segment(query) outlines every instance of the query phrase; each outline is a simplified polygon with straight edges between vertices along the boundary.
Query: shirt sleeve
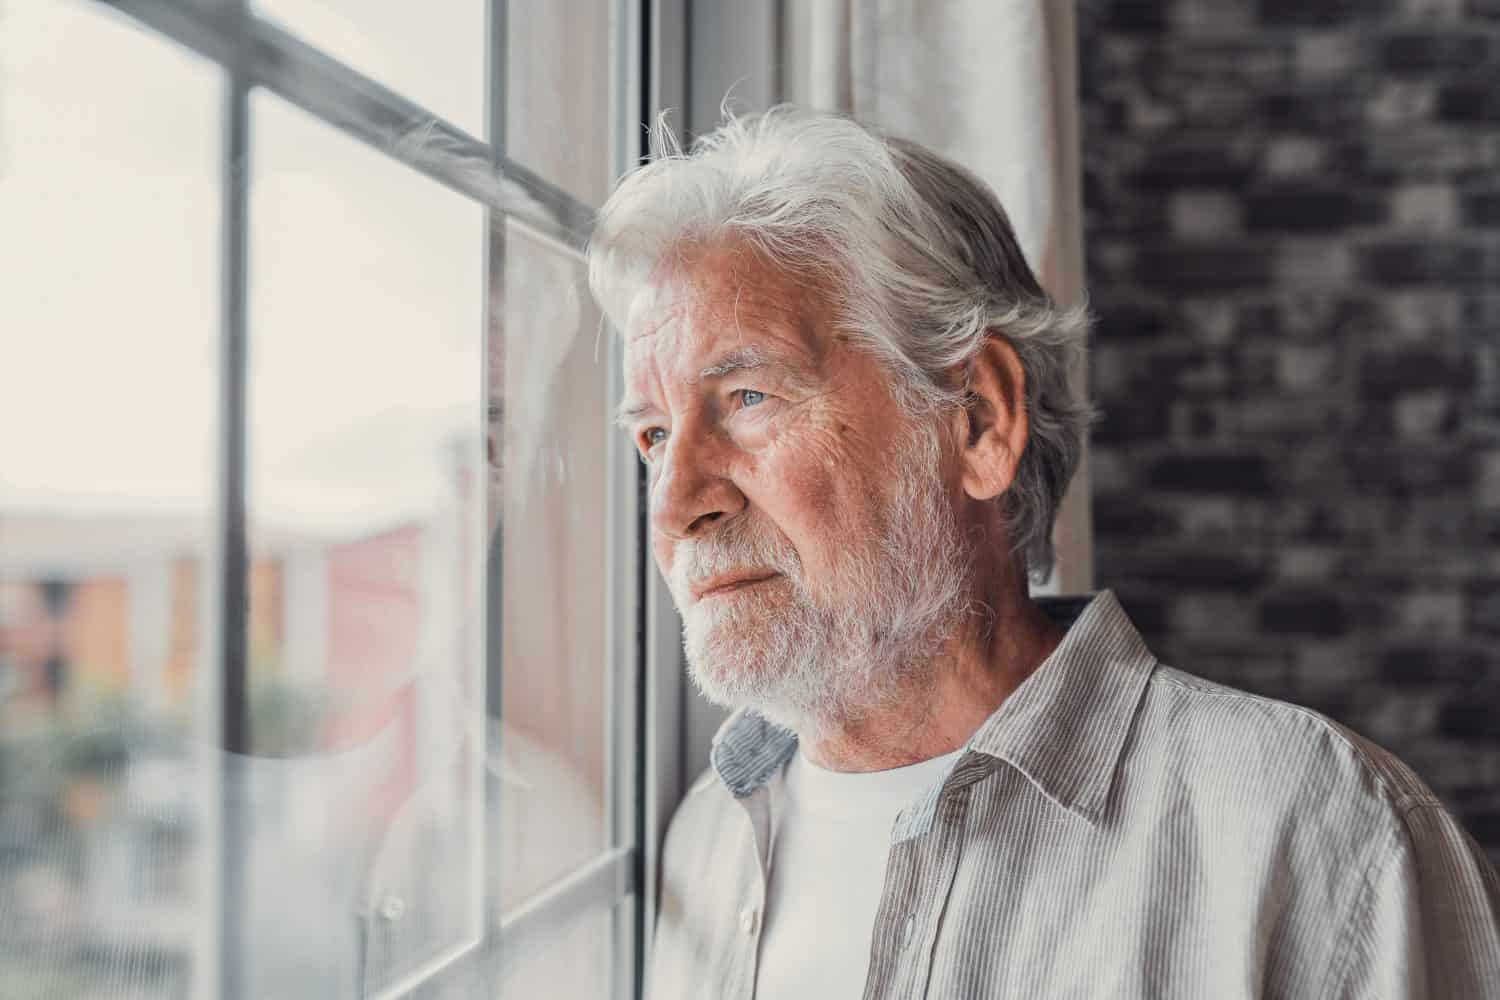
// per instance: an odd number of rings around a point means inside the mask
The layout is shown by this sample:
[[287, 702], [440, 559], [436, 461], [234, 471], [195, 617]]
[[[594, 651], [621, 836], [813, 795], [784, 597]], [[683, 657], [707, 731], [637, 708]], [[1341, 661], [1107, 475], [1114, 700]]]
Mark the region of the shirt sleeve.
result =
[[1411, 806], [1404, 814], [1401, 828], [1373, 861], [1355, 903], [1348, 932], [1352, 939], [1339, 987], [1331, 996], [1346, 999], [1373, 997], [1442, 1000], [1465, 998], [1500, 998], [1500, 880], [1479, 846], [1440, 803], [1432, 800]]

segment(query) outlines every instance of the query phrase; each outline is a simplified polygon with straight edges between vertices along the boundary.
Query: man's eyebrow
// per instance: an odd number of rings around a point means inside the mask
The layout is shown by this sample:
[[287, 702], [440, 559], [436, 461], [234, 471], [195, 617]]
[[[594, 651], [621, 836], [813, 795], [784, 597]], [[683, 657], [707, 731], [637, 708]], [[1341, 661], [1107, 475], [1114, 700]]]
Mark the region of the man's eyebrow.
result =
[[[700, 370], [697, 376], [698, 380], [721, 378], [737, 372], [771, 369], [793, 386], [805, 388], [811, 385], [811, 380], [794, 365], [758, 349], [749, 347], [738, 349], [727, 354]], [[628, 430], [634, 422], [645, 414], [658, 411], [653, 403], [626, 398], [621, 404], [614, 419], [615, 425]]]
[[754, 347], [744, 347], [728, 353], [700, 371], [698, 375], [699, 379], [721, 378], [739, 371], [770, 370], [788, 387], [805, 392], [814, 390], [817, 384], [816, 380], [806, 367], [778, 353], [769, 353]]
[[723, 357], [713, 364], [702, 369], [699, 373], [699, 379], [723, 377], [738, 371], [754, 370], [770, 366], [781, 368], [786, 366], [777, 364], [756, 348], [742, 348]]
[[645, 414], [657, 410], [653, 404], [643, 401], [634, 401], [628, 398], [621, 402], [616, 412], [613, 423], [620, 429], [629, 430], [636, 420]]

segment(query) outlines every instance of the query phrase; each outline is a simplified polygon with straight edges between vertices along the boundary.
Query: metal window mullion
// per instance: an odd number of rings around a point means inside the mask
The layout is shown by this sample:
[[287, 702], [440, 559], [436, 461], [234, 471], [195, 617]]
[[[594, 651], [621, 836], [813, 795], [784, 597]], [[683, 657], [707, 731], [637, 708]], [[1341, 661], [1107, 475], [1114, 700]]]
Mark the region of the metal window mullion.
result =
[[[642, 814], [644, 720], [643, 647], [640, 613], [645, 598], [639, 585], [643, 543], [639, 518], [639, 462], [623, 436], [606, 430], [608, 543], [607, 556], [609, 678], [607, 728], [608, 844], [632, 846], [630, 882], [643, 886]], [[640, 125], [646, 90], [642, 45], [647, 33], [644, 23], [646, 0], [615, 0], [609, 6], [609, 73], [610, 171], [621, 176], [637, 165], [641, 154]], [[635, 891], [628, 906], [612, 906], [610, 912], [610, 995], [616, 1000], [636, 1000], [640, 997], [645, 960], [641, 951], [645, 914], [643, 893]], [[607, 358], [608, 402], [612, 413], [624, 395], [622, 343], [618, 337], [610, 337]]]
[[[641, 559], [637, 580], [640, 588], [643, 689], [643, 766], [640, 846], [643, 854], [641, 962], [643, 976], [648, 966], [657, 917], [660, 853], [667, 826], [685, 790], [686, 778], [682, 751], [685, 720], [683, 709], [687, 679], [681, 662], [681, 624], [664, 581], [651, 568], [646, 546], [648, 506], [643, 468], [639, 470]], [[686, 0], [649, 0], [645, 31], [643, 122], [654, 122], [659, 112], [674, 108], [685, 115], [689, 82], [687, 45], [689, 5]]]
[[507, 148], [507, 110], [509, 11], [509, 0], [489, 0], [488, 10], [487, 93], [486, 113], [489, 145], [497, 162], [504, 160]]
[[601, 906], [610, 906], [638, 891], [636, 850], [633, 846], [623, 845], [614, 848], [551, 884], [503, 917], [498, 930], [502, 964], [508, 955], [524, 949], [540, 935], [559, 932], [580, 914]]
[[242, 35], [236, 35], [233, 19], [200, 11], [184, 0], [100, 0], [204, 56], [228, 67], [236, 58], [236, 39], [250, 39], [243, 65], [250, 84], [259, 86], [463, 195], [519, 218], [578, 250], [585, 246], [592, 228], [593, 208], [448, 121], [332, 58], [270, 22], [247, 17]]
[[[240, 57], [227, 62], [226, 126], [222, 170], [222, 271], [220, 380], [221, 418], [219, 533], [220, 603], [219, 716], [222, 744], [219, 828], [218, 966], [220, 998], [236, 1000], [243, 995], [245, 948], [243, 917], [246, 907], [245, 867], [248, 812], [243, 768], [237, 762], [250, 751], [251, 738], [248, 693], [248, 546], [246, 522], [246, 374], [248, 217], [249, 85]], [[243, 26], [244, 0], [238, 0], [233, 11]]]
[[[503, 717], [503, 600], [504, 537], [506, 528], [503, 517], [496, 520], [492, 538], [488, 540], [484, 610], [486, 645], [484, 672], [486, 712], [493, 725], [486, 726], [485, 739], [502, 732], [499, 724]], [[503, 306], [506, 239], [504, 215], [492, 208], [486, 210], [485, 257], [483, 395], [488, 423], [492, 388], [489, 384], [492, 352], [505, 350]], [[506, 42], [508, 27], [508, 0], [488, 0], [488, 18], [486, 111], [491, 149], [497, 157], [503, 153], [505, 136], [504, 82], [506, 75]], [[499, 852], [487, 848], [483, 861], [485, 868], [485, 948], [494, 947], [493, 932], [500, 925], [502, 876]], [[500, 781], [494, 781], [486, 791], [486, 845], [501, 844], [505, 821]], [[501, 746], [484, 746], [485, 761], [500, 758]], [[506, 417], [501, 416], [503, 435]]]
[[594, 210], [455, 126], [370, 79], [359, 74], [272, 24], [257, 22], [250, 68], [255, 82], [313, 114], [459, 192], [546, 231], [551, 236], [580, 249], [587, 243]]

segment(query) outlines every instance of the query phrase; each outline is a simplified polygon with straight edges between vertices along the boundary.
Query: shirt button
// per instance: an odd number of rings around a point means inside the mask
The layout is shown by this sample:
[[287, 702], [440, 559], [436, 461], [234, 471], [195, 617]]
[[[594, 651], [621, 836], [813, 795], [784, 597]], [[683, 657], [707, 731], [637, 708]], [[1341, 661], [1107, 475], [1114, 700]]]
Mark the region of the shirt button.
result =
[[909, 947], [914, 937], [915, 925], [915, 920], [914, 915], [909, 915], [906, 919], [903, 926], [900, 946], [903, 950]]
[[741, 928], [745, 934], [754, 936], [758, 927], [758, 911], [753, 907], [746, 907], [740, 913], [739, 918]]
[[405, 901], [398, 895], [388, 895], [381, 902], [379, 913], [385, 920], [394, 922], [401, 919], [405, 911]]

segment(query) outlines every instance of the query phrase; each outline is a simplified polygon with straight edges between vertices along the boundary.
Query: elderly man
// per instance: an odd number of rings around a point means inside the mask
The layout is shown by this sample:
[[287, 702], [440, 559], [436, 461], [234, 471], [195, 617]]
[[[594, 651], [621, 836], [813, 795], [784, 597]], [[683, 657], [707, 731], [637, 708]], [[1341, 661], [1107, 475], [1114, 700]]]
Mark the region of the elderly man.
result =
[[653, 553], [681, 612], [691, 674], [708, 698], [736, 709], [714, 741], [710, 769], [686, 796], [667, 837], [649, 987], [653, 998], [966, 997], [1500, 996], [1500, 885], [1478, 847], [1426, 786], [1392, 755], [1318, 713], [1209, 682], [1155, 660], [1111, 593], [1045, 609], [1028, 596], [1027, 580], [1048, 570], [1052, 519], [1078, 459], [1088, 411], [1065, 376], [1087, 330], [1086, 314], [1056, 306], [1033, 278], [997, 199], [968, 173], [927, 150], [843, 118], [786, 107], [729, 121], [684, 155], [668, 132], [657, 135], [664, 157], [626, 178], [603, 209], [589, 257], [593, 292], [625, 337], [626, 393], [620, 416], [648, 466]]

